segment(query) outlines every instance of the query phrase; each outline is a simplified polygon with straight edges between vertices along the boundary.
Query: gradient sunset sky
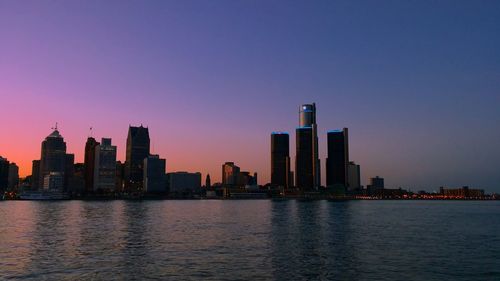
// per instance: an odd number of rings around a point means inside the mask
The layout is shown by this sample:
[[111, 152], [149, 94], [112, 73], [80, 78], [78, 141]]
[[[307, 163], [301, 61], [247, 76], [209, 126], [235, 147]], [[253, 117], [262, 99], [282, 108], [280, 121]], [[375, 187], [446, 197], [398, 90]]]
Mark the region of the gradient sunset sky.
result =
[[118, 160], [124, 160], [128, 124], [149, 126], [153, 152], [167, 159], [167, 171], [198, 171], [211, 174], [212, 181], [220, 181], [222, 162], [233, 161], [244, 170], [259, 172], [260, 185], [270, 180], [270, 132], [287, 130], [291, 138], [291, 156], [295, 157], [295, 129], [298, 125], [298, 110], [302, 103], [317, 102], [320, 147], [323, 175], [326, 152], [326, 130], [348, 127], [350, 131], [350, 159], [361, 165], [362, 181], [365, 186], [368, 178], [378, 175], [384, 177], [387, 187], [435, 190], [441, 185], [482, 187], [489, 192], [500, 192], [500, 1], [141, 1], [96, 1], [0, 0], [0, 104], [1, 108], [0, 155], [19, 164], [22, 177], [31, 173], [31, 160], [40, 158], [40, 144], [57, 121], [68, 146], [68, 153], [74, 153], [78, 163], [83, 161], [84, 144], [92, 125], [95, 138], [111, 137], [118, 148]]

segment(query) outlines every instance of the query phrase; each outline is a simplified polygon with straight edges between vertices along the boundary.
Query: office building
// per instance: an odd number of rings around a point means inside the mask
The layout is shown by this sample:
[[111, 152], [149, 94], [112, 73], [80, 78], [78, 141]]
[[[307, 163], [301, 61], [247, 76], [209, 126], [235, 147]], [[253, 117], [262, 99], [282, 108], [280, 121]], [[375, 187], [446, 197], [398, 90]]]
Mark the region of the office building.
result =
[[9, 166], [8, 184], [8, 188], [11, 190], [15, 188], [19, 185], [19, 167], [15, 164], [17, 163], [10, 163]]
[[353, 162], [349, 162], [348, 167], [348, 189], [349, 191], [360, 190], [361, 188], [360, 166], [361, 165], [358, 165]]
[[75, 196], [79, 196], [85, 192], [86, 191], [85, 182], [85, 164], [83, 163], [75, 163], [74, 166], [74, 172], [73, 176], [69, 179], [69, 187], [68, 192], [73, 195]]
[[0, 198], [2, 197], [5, 190], [7, 190], [9, 183], [9, 162], [7, 159], [0, 156]]
[[275, 187], [281, 187], [286, 188], [290, 187], [290, 175], [291, 177], [290, 168], [289, 145], [289, 137], [288, 133], [276, 132], [271, 133], [271, 185]]
[[[72, 158], [74, 161], [74, 155], [66, 155], [66, 144], [63, 138], [60, 134], [57, 128], [57, 123], [54, 130], [50, 135], [46, 137], [41, 146], [40, 170], [39, 173], [39, 183], [43, 184], [44, 189], [55, 190], [51, 187], [61, 187], [59, 191], [63, 191], [65, 182], [67, 182], [66, 172], [67, 170], [71, 171], [72, 168], [70, 168], [73, 164], [67, 166], [67, 162], [71, 162]], [[46, 178], [50, 180], [49, 186], [52, 188], [47, 188]], [[59, 177], [62, 177], [62, 184], [59, 184]]]
[[143, 174], [144, 181], [143, 185], [144, 189], [147, 193], [166, 193], [167, 189], [166, 178], [166, 160], [159, 157], [159, 155], [150, 155], [144, 159], [144, 176]]
[[317, 190], [321, 184], [320, 167], [320, 162], [318, 154], [318, 143], [316, 117], [316, 108], [315, 103], [311, 104], [305, 104], [300, 107], [299, 116], [299, 126], [296, 130], [296, 142], [295, 181], [297, 187], [303, 190]]
[[95, 160], [96, 146], [100, 144], [93, 137], [89, 137], [86, 142], [85, 146], [84, 163], [85, 170], [84, 174], [85, 184], [85, 190], [90, 193], [93, 192], [94, 188], [94, 178]]
[[238, 184], [238, 177], [240, 172], [240, 168], [233, 163], [235, 162], [227, 162], [222, 165], [222, 184], [225, 186], [233, 186]]
[[384, 178], [379, 177], [379, 176], [374, 177], [376, 178], [370, 178], [370, 181], [368, 185], [367, 186], [367, 192], [369, 195], [373, 195], [380, 194], [380, 192], [384, 190], [385, 187], [384, 182]]
[[32, 190], [38, 190], [41, 186], [42, 185], [40, 182], [40, 160], [33, 160], [32, 163], [31, 183], [31, 185]]
[[150, 155], [150, 141], [148, 128], [141, 126], [137, 127], [129, 126], [126, 151], [126, 158], [124, 170], [125, 174], [125, 188], [129, 191], [143, 191], [143, 169], [144, 159]]
[[209, 174], [207, 174], [205, 182], [205, 187], [206, 189], [210, 189], [211, 187], [211, 179]]
[[182, 172], [174, 172], [172, 173], [167, 173], [167, 185], [169, 193], [178, 193], [195, 192], [201, 189], [201, 173], [197, 172], [196, 173]]
[[340, 185], [347, 187], [349, 155], [348, 140], [348, 129], [344, 128], [343, 130], [339, 130], [329, 131], [327, 134], [327, 142], [328, 156], [326, 162], [326, 184], [328, 188], [333, 186]]
[[124, 165], [121, 161], [117, 161], [116, 164], [116, 168], [115, 187], [115, 191], [119, 192], [123, 192], [124, 190]]
[[111, 144], [111, 138], [102, 138], [101, 143], [95, 146], [94, 178], [93, 180], [94, 188], [93, 187], [94, 192], [109, 192], [114, 191], [116, 184], [116, 161], [117, 147]]
[[257, 181], [257, 173], [254, 173], [252, 176], [250, 172], [244, 171], [240, 171], [242, 172], [238, 173], [236, 186], [241, 187], [250, 186], [254, 186], [258, 184]]

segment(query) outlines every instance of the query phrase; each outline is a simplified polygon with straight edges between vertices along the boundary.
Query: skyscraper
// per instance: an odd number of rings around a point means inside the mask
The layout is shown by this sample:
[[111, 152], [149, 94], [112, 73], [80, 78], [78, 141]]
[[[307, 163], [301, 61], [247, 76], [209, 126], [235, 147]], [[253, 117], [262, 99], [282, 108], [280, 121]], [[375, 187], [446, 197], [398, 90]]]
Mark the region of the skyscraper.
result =
[[9, 166], [8, 185], [9, 189], [11, 189], [11, 190], [18, 186], [19, 182], [19, 167], [15, 164], [17, 163], [10, 163]]
[[288, 133], [274, 132], [271, 135], [271, 184], [272, 186], [288, 188], [290, 185], [290, 168], [289, 145], [289, 137]]
[[240, 168], [233, 163], [235, 162], [227, 162], [222, 165], [222, 183], [224, 186], [233, 185], [237, 185], [240, 171]]
[[40, 160], [33, 160], [32, 163], [32, 167], [31, 188], [34, 190], [36, 190], [40, 188], [41, 187], [40, 178]]
[[85, 186], [85, 190], [88, 192], [93, 192], [94, 188], [94, 179], [95, 159], [95, 155], [96, 151], [95, 147], [100, 144], [92, 137], [88, 137], [88, 138], [85, 145], [84, 166], [85, 171], [84, 172]]
[[320, 167], [320, 163], [318, 153], [318, 143], [316, 117], [316, 108], [315, 103], [311, 104], [305, 104], [300, 107], [299, 116], [299, 126], [296, 130], [296, 153], [295, 172], [296, 180], [295, 182], [297, 187], [303, 190], [317, 190], [321, 184]]
[[0, 156], [0, 197], [2, 197], [4, 192], [8, 187], [8, 182], [9, 184], [8, 178], [9, 180], [9, 162], [7, 159]]
[[[67, 157], [66, 152], [66, 144], [63, 138], [60, 134], [56, 126], [54, 130], [50, 135], [46, 137], [41, 146], [40, 172], [39, 173], [39, 183], [45, 185], [45, 176], [51, 176], [50, 178], [56, 177], [62, 177], [62, 184], [59, 184], [59, 178], [58, 179], [58, 185], [52, 185], [50, 186], [64, 187], [64, 182], [66, 167], [66, 161]], [[63, 191], [62, 189], [58, 191]]]
[[111, 138], [102, 138], [101, 143], [95, 146], [94, 178], [93, 181], [94, 186], [93, 189], [94, 191], [107, 192], [114, 191], [116, 184], [116, 161], [117, 147], [111, 144]]
[[326, 162], [326, 183], [328, 187], [336, 185], [342, 185], [345, 187], [347, 187], [349, 155], [348, 142], [348, 129], [344, 128], [343, 130], [335, 130], [327, 132], [327, 140], [328, 156]]
[[166, 160], [159, 157], [159, 155], [150, 155], [144, 159], [144, 182], [143, 186], [145, 191], [149, 193], [165, 193], [167, 190], [166, 173]]
[[360, 165], [356, 164], [355, 163], [351, 161], [348, 165], [348, 189], [349, 191], [360, 190], [361, 188]]
[[125, 186], [128, 191], [143, 191], [143, 169], [144, 159], [150, 155], [150, 141], [148, 128], [142, 126], [136, 127], [129, 126], [127, 141], [126, 155], [126, 159], [124, 171], [125, 175]]
[[211, 187], [211, 179], [209, 174], [207, 174], [205, 182], [205, 187], [206, 189], [210, 189]]

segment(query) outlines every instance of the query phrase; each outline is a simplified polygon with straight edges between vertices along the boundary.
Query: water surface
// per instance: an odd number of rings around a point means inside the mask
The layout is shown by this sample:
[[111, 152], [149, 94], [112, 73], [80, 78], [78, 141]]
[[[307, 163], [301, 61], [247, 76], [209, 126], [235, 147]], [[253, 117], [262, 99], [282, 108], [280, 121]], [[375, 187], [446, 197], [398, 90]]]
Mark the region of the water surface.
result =
[[359, 201], [339, 202], [317, 201], [312, 202], [256, 200], [195, 200], [169, 201], [64, 201], [56, 202], [6, 201], [0, 202], [0, 279], [43, 280], [284, 280], [500, 280], [500, 201]]

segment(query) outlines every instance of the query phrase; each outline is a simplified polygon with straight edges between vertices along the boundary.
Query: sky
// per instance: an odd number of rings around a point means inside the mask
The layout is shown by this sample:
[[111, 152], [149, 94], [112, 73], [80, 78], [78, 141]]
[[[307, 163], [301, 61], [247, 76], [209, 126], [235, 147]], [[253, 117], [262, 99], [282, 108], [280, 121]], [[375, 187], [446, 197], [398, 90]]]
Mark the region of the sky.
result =
[[465, 185], [484, 189], [489, 192], [500, 192], [500, 1], [237, 1], [153, 1], [96, 1], [0, 0], [0, 109], [2, 114], [0, 136], [0, 155], [19, 165], [22, 177], [31, 174], [31, 161], [40, 158], [41, 143], [56, 122], [67, 144], [68, 153], [74, 153], [77, 162], [83, 162], [84, 145], [91, 126], [95, 138], [110, 137], [118, 147], [118, 160], [124, 160], [128, 125], [142, 125], [149, 127], [153, 153], [167, 159], [167, 171], [198, 171], [212, 176], [212, 182], [220, 180], [222, 163], [232, 160], [244, 170], [258, 173], [260, 185], [270, 180], [270, 133], [274, 131], [290, 132], [292, 160], [295, 155], [295, 129], [298, 125], [298, 113], [300, 104], [316, 102], [323, 176], [326, 153], [326, 131], [349, 127], [350, 160], [360, 164], [362, 183], [366, 186], [370, 177], [384, 176], [387, 187], [434, 191], [441, 186], [457, 187]]

